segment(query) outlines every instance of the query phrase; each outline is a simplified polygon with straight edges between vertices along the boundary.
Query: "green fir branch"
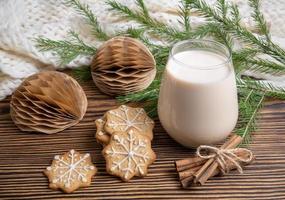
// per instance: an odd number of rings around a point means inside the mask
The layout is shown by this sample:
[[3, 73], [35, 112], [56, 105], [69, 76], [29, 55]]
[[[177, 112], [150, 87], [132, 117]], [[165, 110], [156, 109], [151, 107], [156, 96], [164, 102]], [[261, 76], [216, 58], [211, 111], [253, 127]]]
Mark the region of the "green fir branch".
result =
[[239, 79], [241, 78], [236, 78], [237, 82], [237, 85], [239, 89], [243, 89], [254, 90], [255, 92], [256, 93], [261, 94], [265, 94], [265, 96], [278, 99], [285, 100], [285, 89], [280, 87], [275, 86], [269, 82], [265, 81], [254, 80], [247, 78]]
[[228, 3], [224, 0], [218, 0], [217, 3], [217, 8], [220, 13], [222, 13], [222, 17], [225, 18], [227, 17], [228, 9], [229, 8]]
[[60, 58], [60, 63], [63, 65], [70, 63], [73, 60], [80, 55], [94, 55], [96, 51], [96, 48], [94, 47], [89, 46], [86, 44], [80, 39], [79, 39], [78, 35], [71, 31], [72, 41], [64, 40], [57, 41], [46, 38], [40, 37], [36, 39], [36, 44], [37, 48], [41, 51], [52, 51], [56, 53]]
[[118, 36], [119, 35], [125, 35], [130, 37], [139, 39], [144, 36], [145, 30], [146, 29], [140, 28], [136, 28], [130, 27], [125, 31], [119, 32]]
[[248, 67], [249, 70], [253, 72], [266, 73], [268, 74], [280, 76], [281, 75], [285, 75], [285, 65], [283, 65], [274, 61], [271, 61], [267, 59], [255, 58], [248, 58], [246, 61], [246, 63]]
[[253, 9], [253, 11], [252, 16], [256, 23], [257, 23], [257, 27], [260, 33], [264, 35], [267, 39], [267, 41], [271, 42], [269, 29], [267, 25], [264, 17], [260, 10], [260, 1], [258, 0], [249, 0], [249, 4]]
[[97, 18], [93, 13], [89, 7], [90, 6], [80, 3], [80, 1], [78, 0], [65, 0], [65, 3], [69, 6], [70, 6], [74, 7], [76, 11], [84, 17], [86, 22], [92, 27], [92, 32], [95, 37], [96, 35], [96, 38], [105, 41], [103, 40], [107, 40], [110, 38], [102, 29], [98, 22]]
[[254, 58], [259, 52], [258, 50], [249, 48], [244, 48], [244, 49], [237, 51], [233, 51], [232, 54], [232, 59], [235, 70], [237, 76], [240, 76], [240, 74], [250, 67], [247, 63], [247, 59], [250, 58]]
[[[239, 12], [231, 11], [231, 13], [235, 15], [230, 17], [226, 16], [223, 16], [223, 13], [219, 13], [218, 9], [212, 6], [208, 5], [205, 1], [202, 0], [192, 1], [192, 7], [196, 9], [201, 15], [205, 17], [208, 21], [216, 23], [217, 27], [219, 25], [221, 29], [225, 29], [225, 31], [234, 35], [239, 38], [240, 38], [244, 41], [249, 44], [258, 46], [257, 43], [261, 45], [262, 47], [263, 43], [256, 38], [253, 33], [250, 32], [239, 24], [232, 20], [232, 18], [240, 18], [240, 16], [236, 16], [237, 15], [239, 15]], [[229, 7], [233, 9], [235, 7]]]
[[271, 41], [269, 41], [269, 43], [274, 51], [273, 50], [271, 54], [269, 54], [269, 55], [276, 59], [276, 60], [284, 65], [285, 65], [285, 50], [280, 47], [280, 46], [276, 44]]
[[146, 89], [142, 91], [134, 93], [131, 93], [124, 96], [121, 96], [117, 97], [118, 100], [122, 102], [134, 102], [151, 101], [156, 101], [158, 98], [160, 82], [160, 79], [155, 79], [150, 86]]
[[70, 43], [72, 43], [76, 45], [78, 45], [82, 47], [83, 50], [83, 47], [86, 51], [87, 52], [92, 52], [92, 53], [96, 52], [97, 49], [94, 47], [88, 45], [80, 38], [79, 34], [71, 30], [70, 32], [69, 30], [69, 39]]
[[180, 18], [179, 23], [183, 25], [184, 27], [184, 31], [189, 34], [191, 29], [190, 20], [190, 5], [189, 0], [182, 0], [181, 3], [181, 5], [179, 5], [179, 9], [178, 13]]
[[144, 108], [149, 116], [152, 117], [157, 117], [158, 113], [157, 115], [157, 108], [158, 102], [157, 100], [153, 100], [155, 101], [148, 102], [147, 101], [144, 107]]
[[84, 66], [77, 68], [73, 69], [72, 74], [73, 72], [73, 74], [78, 80], [83, 81], [88, 81], [92, 79], [91, 70], [90, 66]]
[[268, 59], [257, 58], [257, 54], [261, 52], [255, 49], [244, 48], [244, 49], [237, 51], [233, 51], [232, 53], [232, 57], [236, 72], [238, 74], [245, 71], [245, 70], [249, 70], [253, 72], [263, 73], [280, 76], [285, 74], [285, 65], [277, 61], [273, 61]]
[[157, 45], [153, 44], [145, 34], [145, 30], [142, 28], [135, 28], [131, 27], [129, 28], [125, 31], [119, 32], [118, 35], [122, 35], [127, 36], [138, 39], [144, 43], [144, 44], [150, 48], [150, 50], [157, 47]]
[[261, 108], [263, 100], [264, 100], [265, 94], [257, 94], [256, 95], [255, 90], [251, 89], [252, 90], [243, 89], [243, 91], [240, 91], [239, 96], [239, 119], [236, 127], [234, 131], [234, 133], [243, 137], [243, 144], [247, 144], [250, 142], [251, 134], [256, 128], [256, 118], [258, 110]]
[[140, 9], [141, 7], [141, 10], [143, 14], [145, 17], [145, 18], [149, 19], [150, 17], [148, 10], [145, 4], [144, 5], [144, 0], [136, 0], [136, 4], [137, 4]]
[[229, 33], [224, 30], [220, 28], [220, 26], [215, 23], [211, 22], [209, 22], [205, 24], [199, 26], [189, 34], [191, 37], [192, 38], [197, 38], [212, 37], [217, 41], [225, 45], [230, 49], [232, 49], [233, 45], [233, 39]]
[[237, 5], [235, 4], [230, 4], [228, 10], [229, 8], [230, 15], [230, 19], [232, 20], [234, 24], [240, 24], [241, 18], [239, 10]]
[[167, 63], [167, 59], [168, 61], [169, 54], [171, 47], [167, 46], [161, 46], [157, 45], [152, 48], [152, 53], [156, 61], [157, 75], [159, 78], [164, 71]]
[[[209, 5], [203, 0], [198, 0], [191, 3], [192, 8], [196, 9], [209, 21], [219, 24], [222, 29], [231, 34], [238, 39], [242, 40], [245, 44], [249, 45], [253, 48], [258, 48], [261, 52], [269, 55], [273, 57], [283, 64], [285, 63], [285, 51], [277, 45], [272, 42], [269, 37], [269, 40], [265, 40], [263, 36], [257, 36], [255, 35], [233, 19], [240, 19], [239, 13], [237, 11], [235, 6], [230, 6], [231, 11], [229, 12], [235, 16], [223, 16], [223, 14], [218, 12], [216, 8]], [[266, 22], [264, 25], [266, 26]]]
[[125, 5], [121, 4], [114, 0], [108, 0], [107, 3], [110, 7], [110, 11], [115, 11], [119, 13], [124, 17], [130, 20], [136, 21], [136, 22], [140, 23], [143, 27], [148, 29], [155, 34], [162, 36], [167, 39], [170, 40], [176, 40], [179, 38], [184, 38], [184, 34], [183, 34], [177, 30], [172, 27], [170, 27], [163, 23], [157, 20], [150, 17], [149, 14], [145, 14], [145, 10], [144, 12], [145, 7], [143, 3], [143, 1], [137, 0], [137, 6], [138, 4], [140, 9], [139, 11], [135, 10], [132, 10]]

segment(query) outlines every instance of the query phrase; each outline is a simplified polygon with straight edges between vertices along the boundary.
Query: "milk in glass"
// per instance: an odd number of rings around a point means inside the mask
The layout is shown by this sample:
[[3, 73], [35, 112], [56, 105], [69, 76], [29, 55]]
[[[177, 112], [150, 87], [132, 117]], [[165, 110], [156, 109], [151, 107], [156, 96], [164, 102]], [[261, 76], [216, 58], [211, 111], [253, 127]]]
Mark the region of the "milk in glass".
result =
[[227, 137], [235, 127], [238, 116], [238, 107], [237, 92], [235, 78], [235, 74], [233, 69], [229, 51], [222, 45], [213, 41], [203, 40], [192, 40], [179, 43], [173, 47], [167, 64], [162, 83], [159, 97], [158, 112], [161, 123], [170, 136], [183, 145], [189, 147], [194, 147], [204, 144], [211, 144], [219, 142]]

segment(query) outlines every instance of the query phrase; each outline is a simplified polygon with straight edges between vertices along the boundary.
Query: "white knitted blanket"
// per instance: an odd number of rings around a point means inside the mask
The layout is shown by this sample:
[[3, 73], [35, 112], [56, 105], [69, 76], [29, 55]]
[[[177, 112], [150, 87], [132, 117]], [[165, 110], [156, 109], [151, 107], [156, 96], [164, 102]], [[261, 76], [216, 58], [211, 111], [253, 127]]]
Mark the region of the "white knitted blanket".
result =
[[[69, 67], [77, 67], [90, 62], [90, 57], [79, 57], [66, 66], [61, 66], [58, 61], [58, 57], [50, 52], [39, 52], [35, 45], [34, 37], [43, 36], [52, 39], [66, 39], [69, 30], [73, 30], [79, 33], [81, 37], [87, 42], [96, 46], [100, 45], [90, 33], [89, 27], [84, 24], [84, 20], [71, 8], [66, 7], [62, 0], [0, 0], [0, 100], [11, 94], [17, 87], [21, 83], [24, 78], [34, 73], [51, 68], [56, 69], [61, 69]], [[285, 48], [285, 4], [284, 0], [276, 0], [272, 1], [266, 0], [262, 0], [262, 9], [266, 18], [271, 25], [271, 30], [274, 40]], [[88, 4], [96, 15], [103, 28], [106, 32], [111, 34], [118, 30], [126, 29], [131, 26], [137, 26], [134, 22], [127, 21], [120, 19], [112, 12], [108, 11], [108, 7], [103, 0], [80, 0], [84, 3]], [[151, 14], [155, 17], [178, 28], [177, 17], [173, 12], [179, 4], [179, 0], [145, 0], [146, 4], [150, 10]], [[238, 4], [242, 11], [243, 19], [248, 26], [252, 26], [252, 21], [250, 18], [250, 10], [247, 5], [245, 0], [231, 0]], [[267, 76], [266, 78], [275, 82], [279, 85], [285, 85], [284, 77], [271, 77]], [[118, 0], [118, 1], [134, 8], [136, 7], [134, 0]], [[192, 24], [201, 24], [203, 20], [197, 17], [192, 17]], [[216, 0], [208, 0], [211, 4]], [[253, 74], [256, 76], [263, 76], [261, 75]]]

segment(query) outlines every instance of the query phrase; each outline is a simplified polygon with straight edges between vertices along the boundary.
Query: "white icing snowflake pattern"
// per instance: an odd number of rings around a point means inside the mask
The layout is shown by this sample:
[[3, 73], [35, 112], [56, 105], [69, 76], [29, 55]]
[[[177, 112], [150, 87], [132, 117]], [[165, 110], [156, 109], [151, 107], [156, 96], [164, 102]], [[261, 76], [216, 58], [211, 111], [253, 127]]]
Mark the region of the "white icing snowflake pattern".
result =
[[[117, 112], [114, 110], [115, 111], [110, 111], [109, 113], [119, 119], [119, 122], [116, 122], [112, 120], [107, 123], [109, 127], [116, 129], [119, 129], [119, 131], [125, 131], [130, 128], [133, 128], [137, 130], [138, 131], [143, 132], [142, 127], [144, 127], [147, 125], [151, 125], [151, 127], [154, 123], [146, 114], [143, 108], [133, 108], [123, 105], [118, 108], [121, 112], [122, 110], [123, 115], [121, 115]], [[134, 112], [132, 111], [137, 112], [134, 114], [136, 115], [131, 118], [130, 117], [130, 112]], [[142, 119], [140, 118], [143, 116], [146, 116]]]
[[91, 170], [95, 170], [95, 166], [85, 160], [89, 157], [91, 157], [89, 153], [82, 155], [74, 151], [76, 150], [70, 150], [68, 154], [68, 158], [64, 160], [64, 156], [59, 156], [57, 155], [54, 157], [55, 161], [55, 165], [53, 162], [52, 166], [47, 167], [47, 171], [49, 171], [56, 174], [54, 175], [52, 182], [54, 184], [59, 183], [63, 183], [66, 188], [72, 187], [72, 184], [76, 181], [80, 181], [84, 183], [86, 183], [90, 177], [87, 177], [87, 173]]
[[[122, 178], [125, 180], [129, 180], [131, 178], [135, 175], [145, 175], [146, 173], [147, 166], [154, 161], [154, 154], [151, 149], [149, 144], [147, 144], [147, 139], [143, 139], [135, 136], [135, 133], [131, 130], [127, 133], [127, 137], [121, 137], [118, 135], [114, 135], [113, 139], [116, 145], [110, 145], [106, 148], [105, 153], [112, 158], [112, 165], [110, 169], [111, 172], [119, 172], [117, 175], [121, 172], [123, 174]], [[151, 150], [151, 153], [148, 151]]]

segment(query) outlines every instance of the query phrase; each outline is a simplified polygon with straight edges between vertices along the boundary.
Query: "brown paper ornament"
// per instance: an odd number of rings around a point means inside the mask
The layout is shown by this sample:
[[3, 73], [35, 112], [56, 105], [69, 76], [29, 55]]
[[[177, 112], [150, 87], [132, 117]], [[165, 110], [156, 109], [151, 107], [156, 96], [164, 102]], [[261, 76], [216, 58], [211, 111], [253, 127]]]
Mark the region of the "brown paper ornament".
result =
[[13, 95], [10, 104], [11, 108], [10, 115], [17, 127], [23, 131], [40, 132], [51, 134], [59, 132], [78, 123], [83, 117], [87, 108], [87, 98], [81, 86], [72, 77], [60, 72], [49, 71], [36, 74], [29, 77], [20, 85]]
[[148, 87], [154, 79], [156, 73], [155, 60], [153, 56], [146, 46], [138, 40], [128, 37], [115, 37], [109, 40], [102, 45], [98, 50], [92, 62], [91, 69], [93, 79], [97, 87], [103, 92], [110, 95], [122, 95], [133, 92], [137, 92], [142, 90]]

